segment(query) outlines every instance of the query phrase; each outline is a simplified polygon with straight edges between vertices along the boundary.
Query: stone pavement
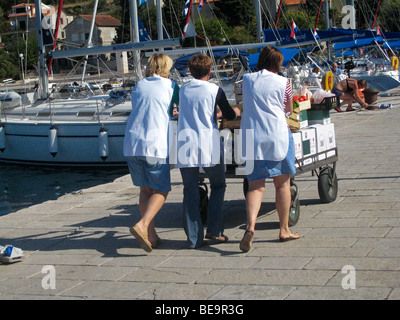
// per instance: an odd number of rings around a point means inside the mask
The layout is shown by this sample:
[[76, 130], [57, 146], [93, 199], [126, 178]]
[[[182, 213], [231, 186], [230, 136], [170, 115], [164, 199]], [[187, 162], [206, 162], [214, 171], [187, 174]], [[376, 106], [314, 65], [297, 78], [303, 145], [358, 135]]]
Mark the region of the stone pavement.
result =
[[[392, 102], [392, 108], [386, 110], [333, 113], [331, 118], [335, 125], [339, 159], [337, 166], [339, 188], [337, 201], [327, 204], [320, 203], [317, 188], [317, 177], [308, 172], [295, 177], [300, 190], [301, 212], [299, 223], [291, 229], [302, 234], [302, 239], [284, 243], [278, 241], [279, 224], [275, 209], [273, 184], [268, 181], [262, 209], [259, 215], [253, 250], [243, 254], [239, 249], [246, 219], [241, 179], [228, 179], [225, 204], [226, 232], [230, 239], [229, 243], [205, 246], [197, 250], [185, 249], [185, 238], [181, 218], [182, 186], [178, 170], [172, 170], [173, 188], [163, 209], [156, 218], [156, 227], [163, 241], [160, 247], [147, 254], [140, 248], [127, 229], [139, 219], [138, 202], [138, 188], [133, 187], [129, 175], [120, 178], [111, 183], [86, 189], [82, 193], [68, 194], [54, 201], [50, 201], [0, 217], [0, 244], [13, 244], [24, 250], [25, 258], [22, 262], [0, 266], [0, 299], [171, 299], [175, 300], [204, 299], [216, 300], [227, 299], [400, 299], [400, 293], [400, 143], [400, 90], [392, 90], [393, 96], [379, 99], [379, 104]], [[344, 290], [341, 284], [355, 284], [355, 289]], [[341, 271], [346, 266], [353, 266], [351, 271]], [[55, 289], [48, 288], [54, 278]], [[42, 269], [50, 264], [55, 269]]]

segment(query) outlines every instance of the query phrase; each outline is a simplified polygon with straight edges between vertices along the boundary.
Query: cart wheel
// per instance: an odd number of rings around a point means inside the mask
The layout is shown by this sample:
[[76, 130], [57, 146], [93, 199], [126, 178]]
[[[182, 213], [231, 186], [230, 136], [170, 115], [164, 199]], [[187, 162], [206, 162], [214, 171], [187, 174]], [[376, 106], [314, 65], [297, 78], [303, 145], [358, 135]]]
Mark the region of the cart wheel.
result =
[[207, 186], [203, 183], [201, 184], [199, 184], [199, 197], [200, 195], [199, 207], [201, 218], [201, 220], [204, 226], [207, 222], [207, 212], [209, 199], [208, 198], [208, 190]]
[[292, 182], [291, 185], [290, 189], [291, 193], [291, 202], [289, 214], [289, 227], [296, 225], [299, 219], [300, 213], [300, 203], [299, 192], [298, 188], [296, 184]]
[[337, 197], [338, 187], [338, 183], [336, 173], [333, 173], [333, 169], [331, 167], [327, 166], [321, 170], [318, 179], [318, 190], [319, 196], [322, 202], [325, 203], [329, 203], [335, 201]]
[[246, 197], [248, 192], [249, 186], [247, 178], [244, 178], [243, 181], [243, 192], [245, 199]]

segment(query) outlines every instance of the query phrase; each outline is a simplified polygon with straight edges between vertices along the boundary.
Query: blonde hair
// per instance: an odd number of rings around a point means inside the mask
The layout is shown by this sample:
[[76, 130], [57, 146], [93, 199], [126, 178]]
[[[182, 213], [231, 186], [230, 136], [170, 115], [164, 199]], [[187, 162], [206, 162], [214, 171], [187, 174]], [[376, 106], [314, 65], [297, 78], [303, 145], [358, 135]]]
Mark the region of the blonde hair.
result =
[[173, 65], [173, 61], [172, 60], [169, 56], [162, 54], [154, 54], [149, 58], [146, 70], [146, 76], [148, 77], [153, 75], [156, 74], [162, 77], [167, 78], [168, 78], [171, 69]]

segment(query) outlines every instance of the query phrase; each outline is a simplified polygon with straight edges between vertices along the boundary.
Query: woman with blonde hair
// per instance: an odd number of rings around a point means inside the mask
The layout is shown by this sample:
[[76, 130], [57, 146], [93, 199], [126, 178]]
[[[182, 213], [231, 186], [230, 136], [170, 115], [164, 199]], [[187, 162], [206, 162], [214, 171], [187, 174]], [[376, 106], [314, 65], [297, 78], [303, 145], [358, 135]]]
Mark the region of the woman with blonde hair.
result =
[[155, 54], [149, 58], [147, 69], [147, 77], [139, 81], [131, 92], [132, 110], [127, 122], [123, 150], [124, 156], [126, 156], [133, 184], [140, 187], [139, 208], [141, 219], [136, 225], [130, 228], [130, 232], [138, 240], [139, 244], [145, 251], [149, 252], [161, 242], [156, 232], [153, 219], [162, 207], [171, 188], [170, 169], [168, 160], [169, 150], [168, 140], [169, 125], [173, 104], [178, 104], [179, 98], [179, 88], [177, 84], [168, 79], [173, 62], [169, 57], [163, 54]]
[[[255, 230], [256, 219], [260, 210], [262, 199], [265, 189], [265, 178], [272, 178], [275, 187], [276, 207], [280, 223], [279, 240], [284, 241], [297, 239], [301, 237], [289, 229], [289, 214], [291, 198], [290, 185], [290, 175], [295, 174], [295, 160], [293, 139], [286, 120], [285, 116], [293, 111], [292, 92], [288, 79], [279, 75], [283, 60], [283, 55], [276, 47], [268, 46], [261, 51], [257, 66], [258, 72], [243, 75], [243, 115], [241, 121], [241, 132], [252, 131], [254, 138], [254, 153], [246, 156], [246, 161], [253, 162], [252, 172], [246, 172], [249, 186], [246, 198], [247, 224], [245, 233], [240, 243], [240, 249], [246, 252], [250, 250]], [[247, 150], [245, 145], [242, 150]], [[242, 139], [246, 143], [247, 139]]]

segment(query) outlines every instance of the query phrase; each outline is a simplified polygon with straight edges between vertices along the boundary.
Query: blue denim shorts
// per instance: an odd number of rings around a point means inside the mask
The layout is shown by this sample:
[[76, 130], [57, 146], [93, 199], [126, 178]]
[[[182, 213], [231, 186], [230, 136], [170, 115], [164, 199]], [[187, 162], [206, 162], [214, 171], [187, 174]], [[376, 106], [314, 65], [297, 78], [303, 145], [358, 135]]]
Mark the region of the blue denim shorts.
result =
[[254, 160], [254, 167], [253, 171], [249, 174], [247, 176], [248, 181], [254, 181], [262, 179], [269, 178], [286, 174], [289, 175], [293, 175], [296, 173], [295, 162], [295, 155], [293, 138], [291, 133], [289, 131], [289, 145], [288, 152], [286, 156], [283, 160], [279, 161], [259, 160]]
[[147, 187], [149, 188], [167, 192], [171, 191], [170, 167], [166, 159], [149, 159], [143, 156], [130, 156], [132, 157], [127, 157], [127, 161], [131, 177], [134, 185], [141, 187]]

